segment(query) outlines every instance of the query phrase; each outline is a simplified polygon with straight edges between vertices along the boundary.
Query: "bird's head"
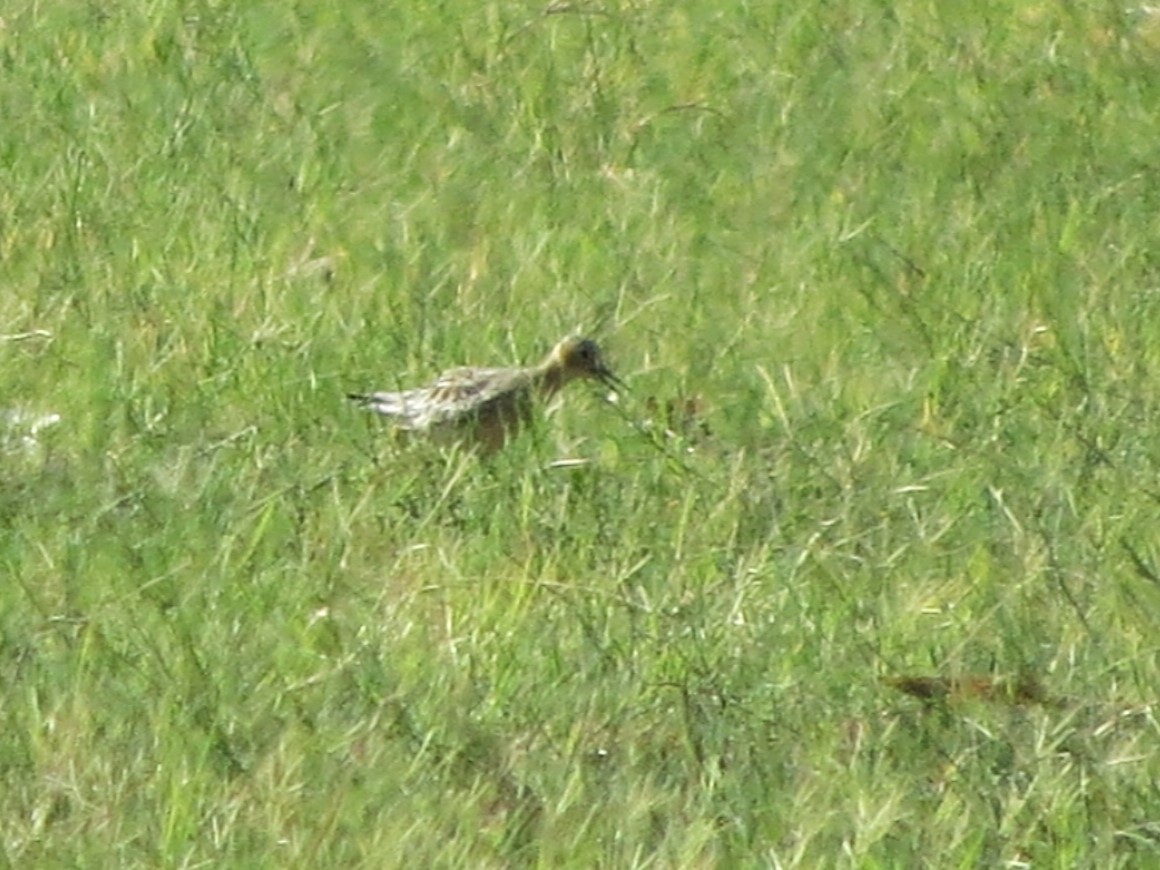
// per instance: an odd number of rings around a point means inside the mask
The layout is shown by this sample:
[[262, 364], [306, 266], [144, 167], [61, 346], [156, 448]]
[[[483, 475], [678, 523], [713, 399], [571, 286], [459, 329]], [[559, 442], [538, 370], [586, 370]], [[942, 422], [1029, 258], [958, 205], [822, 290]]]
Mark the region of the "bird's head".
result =
[[594, 378], [615, 389], [624, 385], [605, 364], [601, 350], [595, 341], [578, 336], [569, 336], [558, 343], [550, 355], [550, 365], [558, 370], [563, 381], [582, 378]]

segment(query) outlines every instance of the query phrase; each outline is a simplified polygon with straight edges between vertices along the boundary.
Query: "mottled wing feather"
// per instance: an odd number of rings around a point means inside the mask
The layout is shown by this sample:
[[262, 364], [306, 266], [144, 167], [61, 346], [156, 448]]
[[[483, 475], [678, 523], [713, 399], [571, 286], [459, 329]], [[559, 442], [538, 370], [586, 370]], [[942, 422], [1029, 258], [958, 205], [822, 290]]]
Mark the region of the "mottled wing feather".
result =
[[450, 370], [442, 374], [431, 389], [431, 396], [428, 425], [439, 425], [459, 422], [486, 413], [488, 408], [523, 384], [523, 373], [520, 369], [492, 368], [488, 369], [464, 367]]
[[422, 430], [465, 422], [488, 413], [489, 409], [505, 404], [505, 397], [522, 386], [527, 377], [518, 369], [461, 367], [443, 372], [431, 387], [395, 392], [379, 392], [353, 397], [371, 410], [390, 418], [403, 429]]
[[453, 404], [472, 404], [485, 401], [494, 393], [502, 390], [505, 383], [510, 379], [511, 369], [462, 367], [449, 370], [441, 374], [431, 389], [438, 399]]

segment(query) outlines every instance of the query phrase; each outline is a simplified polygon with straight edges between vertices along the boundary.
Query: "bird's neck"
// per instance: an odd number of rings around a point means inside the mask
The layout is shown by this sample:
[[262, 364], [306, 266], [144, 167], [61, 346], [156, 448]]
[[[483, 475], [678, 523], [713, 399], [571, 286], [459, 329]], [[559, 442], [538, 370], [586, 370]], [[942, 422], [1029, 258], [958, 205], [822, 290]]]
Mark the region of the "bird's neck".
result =
[[568, 380], [564, 371], [557, 369], [547, 369], [539, 379], [539, 390], [545, 399], [550, 399], [561, 389]]
[[566, 368], [562, 366], [554, 360], [550, 358], [540, 366], [537, 379], [539, 390], [545, 399], [551, 399], [571, 378]]

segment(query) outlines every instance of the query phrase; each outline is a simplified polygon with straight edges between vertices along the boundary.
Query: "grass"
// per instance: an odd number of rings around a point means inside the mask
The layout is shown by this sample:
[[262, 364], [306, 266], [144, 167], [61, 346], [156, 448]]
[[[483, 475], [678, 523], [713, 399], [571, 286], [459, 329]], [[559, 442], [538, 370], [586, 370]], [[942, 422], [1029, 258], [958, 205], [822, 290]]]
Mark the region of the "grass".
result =
[[[1160, 441], [1157, 120], [1160, 29], [1152, 13], [1099, 3], [869, 4], [859, 11], [819, 4], [344, 4], [157, 3], [14, 3], [0, 17], [0, 166], [0, 573], [0, 861], [9, 866], [1146, 866], [1160, 850], [1156, 699], [1160, 547], [1155, 528]], [[342, 400], [344, 391], [422, 382], [456, 363], [530, 361], [575, 327], [596, 333], [631, 390], [615, 408], [577, 387], [557, 414], [493, 461], [396, 445]], [[679, 409], [701, 396], [686, 428]]]

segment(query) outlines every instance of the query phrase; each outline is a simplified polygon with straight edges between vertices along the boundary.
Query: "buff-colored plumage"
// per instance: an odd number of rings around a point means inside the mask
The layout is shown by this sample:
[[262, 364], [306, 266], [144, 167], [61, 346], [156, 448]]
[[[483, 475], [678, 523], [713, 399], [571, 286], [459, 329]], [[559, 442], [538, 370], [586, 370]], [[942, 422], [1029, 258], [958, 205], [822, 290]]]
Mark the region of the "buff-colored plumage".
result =
[[572, 336], [560, 341], [540, 365], [523, 368], [457, 368], [446, 371], [429, 387], [400, 391], [350, 395], [361, 405], [390, 419], [401, 430], [425, 434], [443, 443], [461, 443], [489, 454], [498, 451], [530, 421], [537, 403], [549, 400], [566, 384], [575, 379], [592, 378], [614, 385], [619, 382], [605, 364], [599, 346], [590, 339]]

